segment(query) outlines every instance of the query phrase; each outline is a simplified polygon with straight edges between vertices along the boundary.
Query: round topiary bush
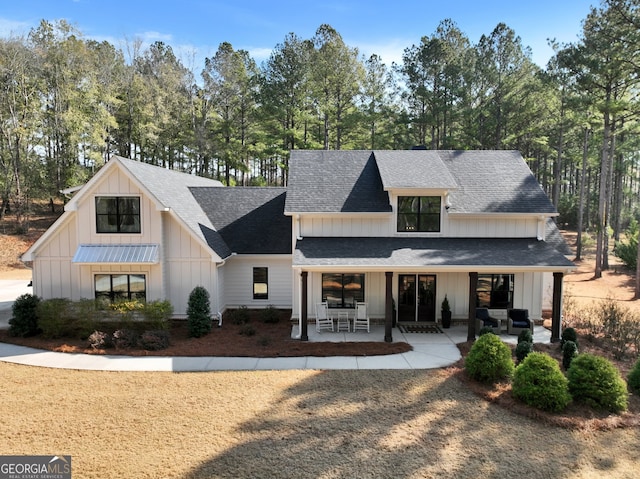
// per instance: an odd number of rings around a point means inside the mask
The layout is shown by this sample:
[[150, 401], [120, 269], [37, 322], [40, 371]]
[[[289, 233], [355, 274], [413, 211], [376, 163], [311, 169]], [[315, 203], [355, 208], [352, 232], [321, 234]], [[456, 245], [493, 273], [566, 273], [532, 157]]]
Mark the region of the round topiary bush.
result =
[[560, 345], [562, 349], [567, 341], [571, 341], [578, 345], [577, 333], [575, 329], [571, 327], [568, 327], [562, 331]]
[[578, 349], [577, 344], [573, 341], [567, 340], [562, 347], [563, 360], [562, 362], [564, 370], [568, 370], [573, 360], [578, 353]]
[[12, 316], [9, 321], [9, 333], [13, 336], [17, 336], [26, 337], [36, 335], [39, 331], [37, 310], [41, 299], [37, 296], [26, 293], [20, 296], [15, 300], [12, 306]]
[[520, 363], [533, 351], [533, 342], [523, 341], [518, 343], [515, 349], [515, 353], [517, 362]]
[[532, 352], [516, 367], [512, 385], [512, 392], [515, 397], [529, 405], [545, 411], [556, 412], [564, 410], [571, 401], [571, 397], [568, 387], [568, 381], [561, 371], [557, 361], [547, 354]]
[[479, 338], [481, 336], [482, 336], [486, 334], [495, 334], [494, 329], [489, 326], [483, 326], [478, 333]]
[[518, 344], [524, 342], [533, 343], [533, 337], [532, 333], [530, 329], [524, 329], [519, 333], [518, 338]]
[[569, 381], [569, 390], [575, 400], [582, 402], [592, 407], [606, 410], [610, 412], [617, 413], [627, 409], [627, 387], [618, 370], [611, 362], [604, 358], [587, 353], [577, 354], [567, 372], [567, 377]]
[[189, 329], [189, 335], [196, 338], [201, 337], [210, 332], [212, 328], [212, 320], [210, 306], [210, 296], [208, 291], [202, 286], [196, 286], [191, 292], [188, 301], [187, 313]]
[[640, 359], [637, 360], [633, 368], [628, 375], [627, 380], [629, 388], [632, 391], [636, 394], [640, 394]]
[[473, 345], [465, 361], [465, 368], [470, 377], [479, 381], [486, 382], [494, 382], [501, 379], [510, 378], [515, 370], [510, 347], [503, 343], [497, 335], [493, 334], [486, 334], [479, 337]]

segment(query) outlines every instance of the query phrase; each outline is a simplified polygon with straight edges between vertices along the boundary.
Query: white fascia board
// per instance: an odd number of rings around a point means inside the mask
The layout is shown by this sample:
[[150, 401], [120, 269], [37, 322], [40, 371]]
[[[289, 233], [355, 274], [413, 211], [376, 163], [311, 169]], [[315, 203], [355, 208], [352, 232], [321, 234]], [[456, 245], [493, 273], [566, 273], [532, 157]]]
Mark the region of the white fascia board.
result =
[[392, 266], [370, 265], [366, 266], [342, 265], [305, 265], [293, 264], [291, 268], [313, 272], [336, 272], [349, 273], [376, 272], [411, 273], [461, 273], [476, 272], [480, 274], [491, 274], [529, 272], [555, 272], [568, 273], [575, 270], [575, 267], [553, 267], [533, 266], [529, 267], [515, 266], [484, 266], [480, 267], [476, 266], [430, 266], [426, 265], [406, 266]]

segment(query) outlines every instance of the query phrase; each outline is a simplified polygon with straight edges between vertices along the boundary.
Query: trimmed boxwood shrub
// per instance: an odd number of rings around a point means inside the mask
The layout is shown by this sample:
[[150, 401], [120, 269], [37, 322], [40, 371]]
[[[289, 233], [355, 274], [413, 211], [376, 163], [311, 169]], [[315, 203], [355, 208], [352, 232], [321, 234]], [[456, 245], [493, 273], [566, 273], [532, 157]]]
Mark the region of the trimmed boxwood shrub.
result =
[[209, 333], [212, 328], [212, 320], [210, 306], [209, 293], [203, 286], [196, 286], [190, 294], [188, 301], [187, 313], [189, 329], [189, 335], [196, 338], [201, 337]]
[[489, 326], [483, 326], [478, 333], [479, 338], [481, 336], [482, 336], [486, 334], [495, 334], [494, 329]]
[[640, 359], [638, 359], [635, 364], [633, 368], [630, 372], [627, 378], [629, 389], [635, 393], [640, 395]]
[[578, 349], [577, 345], [574, 341], [570, 340], [566, 340], [562, 348], [563, 361], [562, 362], [564, 370], [568, 370], [573, 360], [578, 353]]
[[9, 333], [13, 336], [17, 336], [26, 337], [35, 335], [39, 333], [37, 309], [41, 299], [37, 296], [26, 293], [20, 296], [15, 300], [12, 306], [12, 316], [9, 321]]
[[616, 367], [607, 359], [587, 353], [577, 354], [567, 372], [567, 377], [569, 381], [569, 390], [575, 400], [581, 402], [598, 409], [603, 409], [615, 413], [627, 410], [627, 386]]
[[465, 361], [465, 368], [470, 377], [479, 381], [486, 382], [494, 382], [501, 379], [510, 378], [513, 374], [514, 370], [514, 366], [511, 349], [495, 334], [486, 334], [479, 337], [473, 345]]
[[557, 361], [547, 354], [535, 352], [531, 352], [515, 370], [512, 386], [512, 392], [515, 397], [529, 405], [545, 411], [557, 412], [564, 410], [571, 401], [571, 397], [568, 387], [568, 381], [561, 371]]
[[517, 362], [520, 363], [533, 351], [533, 343], [528, 341], [522, 341], [517, 344], [515, 350], [515, 354]]

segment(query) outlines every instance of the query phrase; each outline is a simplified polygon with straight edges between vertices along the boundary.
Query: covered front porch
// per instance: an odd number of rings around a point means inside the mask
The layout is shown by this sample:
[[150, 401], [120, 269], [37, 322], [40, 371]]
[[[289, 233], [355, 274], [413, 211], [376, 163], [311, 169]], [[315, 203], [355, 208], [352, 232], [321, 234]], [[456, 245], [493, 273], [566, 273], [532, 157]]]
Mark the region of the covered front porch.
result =
[[[299, 319], [298, 338], [303, 341], [310, 341], [310, 331], [314, 329], [315, 309], [318, 303], [327, 300], [328, 295], [324, 285], [329, 275], [341, 274], [346, 277], [358, 276], [363, 289], [357, 301], [367, 301], [373, 323], [379, 323], [384, 329], [381, 339], [390, 343], [397, 334], [396, 322], [407, 319], [407, 313], [400, 310], [406, 305], [404, 291], [411, 291], [415, 306], [408, 314], [417, 322], [424, 321], [434, 323], [441, 321], [440, 305], [445, 296], [451, 304], [454, 321], [466, 323], [466, 340], [476, 338], [476, 308], [485, 306], [479, 278], [507, 276], [511, 284], [507, 301], [495, 305], [506, 312], [506, 308], [523, 308], [528, 310], [533, 320], [542, 318], [542, 298], [546, 287], [544, 278], [553, 278], [548, 283], [552, 314], [552, 328], [549, 340], [553, 342], [560, 340], [563, 277], [574, 265], [550, 244], [532, 239], [424, 238], [305, 238], [297, 242], [293, 266], [298, 276], [294, 298], [294, 317]], [[403, 290], [405, 282], [414, 283], [413, 289]], [[349, 304], [343, 298], [342, 308]]]

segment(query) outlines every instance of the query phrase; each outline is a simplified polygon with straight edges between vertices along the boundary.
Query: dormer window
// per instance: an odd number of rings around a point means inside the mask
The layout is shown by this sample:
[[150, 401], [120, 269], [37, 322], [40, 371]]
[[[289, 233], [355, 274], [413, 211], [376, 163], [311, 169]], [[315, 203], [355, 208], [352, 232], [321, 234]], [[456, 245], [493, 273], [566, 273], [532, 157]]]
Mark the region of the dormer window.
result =
[[441, 196], [400, 196], [398, 200], [397, 227], [397, 232], [440, 232], [441, 200]]
[[125, 197], [109, 196], [107, 197], [96, 197], [96, 229], [97, 233], [141, 233], [140, 210], [140, 197]]

